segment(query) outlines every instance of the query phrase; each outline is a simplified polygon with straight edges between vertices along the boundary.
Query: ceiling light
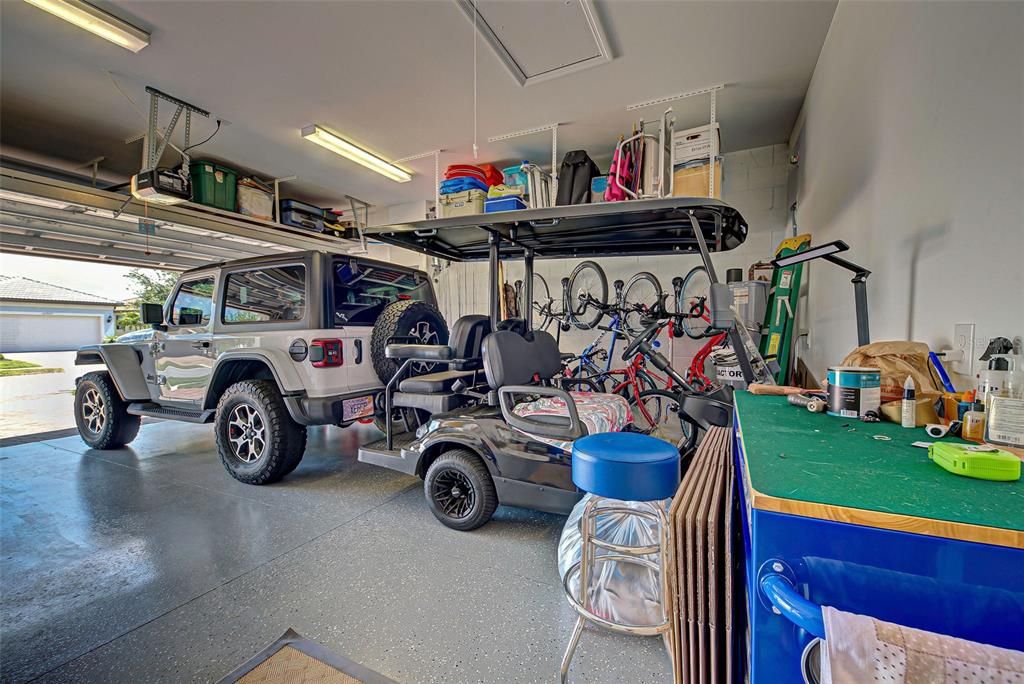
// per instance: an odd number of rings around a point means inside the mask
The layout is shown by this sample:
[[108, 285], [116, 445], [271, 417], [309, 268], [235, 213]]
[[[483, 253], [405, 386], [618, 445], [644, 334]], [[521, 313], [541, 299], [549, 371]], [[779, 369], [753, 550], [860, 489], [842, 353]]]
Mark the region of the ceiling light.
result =
[[311, 125], [302, 129], [302, 136], [306, 139], [397, 182], [403, 183], [412, 180], [411, 173], [363, 149], [318, 125]]
[[107, 40], [136, 53], [150, 44], [150, 34], [83, 0], [25, 0], [31, 4]]

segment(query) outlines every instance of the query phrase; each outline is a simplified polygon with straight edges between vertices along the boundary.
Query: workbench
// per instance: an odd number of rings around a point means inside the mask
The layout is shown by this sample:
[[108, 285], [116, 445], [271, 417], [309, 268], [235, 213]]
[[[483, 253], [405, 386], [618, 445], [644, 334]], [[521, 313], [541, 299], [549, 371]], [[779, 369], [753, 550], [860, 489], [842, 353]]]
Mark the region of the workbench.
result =
[[820, 606], [827, 605], [890, 622], [1008, 648], [1024, 650], [1024, 481], [996, 482], [964, 478], [942, 470], [928, 459], [927, 449], [911, 446], [914, 441], [934, 441], [921, 429], [905, 429], [893, 423], [868, 423], [810, 412], [788, 404], [786, 398], [736, 392], [734, 426], [734, 458], [742, 485], [739, 489], [745, 551], [745, 578], [750, 626], [751, 683], [801, 682], [804, 653], [821, 632]]

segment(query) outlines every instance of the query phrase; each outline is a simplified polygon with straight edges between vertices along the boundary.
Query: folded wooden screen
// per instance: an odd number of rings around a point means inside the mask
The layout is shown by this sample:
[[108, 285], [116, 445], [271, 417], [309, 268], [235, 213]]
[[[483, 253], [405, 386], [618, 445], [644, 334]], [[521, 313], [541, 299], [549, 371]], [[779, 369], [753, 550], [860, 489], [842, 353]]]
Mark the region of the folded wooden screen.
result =
[[731, 431], [725, 428], [714, 428], [705, 435], [683, 478], [670, 510], [676, 561], [675, 601], [678, 624], [676, 681], [691, 684], [726, 684], [737, 680], [733, 660], [738, 632], [734, 630], [735, 600], [733, 590], [735, 554], [733, 549], [734, 535], [739, 528], [733, 503], [736, 483], [731, 456]]

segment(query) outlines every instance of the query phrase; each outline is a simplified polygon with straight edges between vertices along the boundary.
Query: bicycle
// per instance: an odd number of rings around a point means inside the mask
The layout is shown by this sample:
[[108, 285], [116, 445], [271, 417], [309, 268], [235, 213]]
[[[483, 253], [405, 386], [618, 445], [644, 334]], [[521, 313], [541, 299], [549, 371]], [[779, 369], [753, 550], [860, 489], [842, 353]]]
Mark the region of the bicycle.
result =
[[[641, 416], [658, 417], [647, 426], [643, 425], [634, 413], [634, 426], [640, 429], [646, 428], [648, 434], [659, 433], [661, 437], [673, 440], [683, 455], [689, 455], [696, 447], [700, 431], [705, 431], [713, 426], [726, 426], [731, 422], [732, 408], [731, 392], [725, 386], [712, 393], [696, 392], [687, 381], [652, 344], [653, 340], [669, 322], [669, 318], [661, 318], [654, 321], [627, 346], [622, 355], [624, 362], [641, 356], [649, 361], [654, 367], [668, 375], [679, 386], [676, 390], [656, 389], [642, 391], [637, 398], [637, 408]], [[678, 419], [678, 436], [673, 430], [676, 426], [668, 419], [674, 414]]]

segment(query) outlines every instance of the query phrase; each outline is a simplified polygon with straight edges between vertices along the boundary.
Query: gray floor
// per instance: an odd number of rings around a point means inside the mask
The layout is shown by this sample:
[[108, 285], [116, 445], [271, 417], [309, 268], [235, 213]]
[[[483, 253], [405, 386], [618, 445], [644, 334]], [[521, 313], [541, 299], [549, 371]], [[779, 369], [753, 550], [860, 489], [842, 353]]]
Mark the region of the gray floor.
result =
[[[441, 527], [424, 505], [420, 481], [355, 461], [356, 440], [369, 434], [332, 428], [310, 430], [310, 449], [297, 471], [278, 486], [250, 487], [232, 480], [214, 455], [211, 427], [159, 421], [145, 426], [131, 449], [95, 453], [75, 436], [0, 449], [0, 592], [0, 680], [6, 681], [214, 681], [290, 628], [400, 682], [553, 682], [574, 617], [561, 592], [554, 559], [563, 517], [501, 507], [491, 523], [471, 534]], [[589, 682], [648, 682], [669, 680], [668, 659], [658, 639], [624, 637], [588, 630], [575, 657], [572, 678]]]

